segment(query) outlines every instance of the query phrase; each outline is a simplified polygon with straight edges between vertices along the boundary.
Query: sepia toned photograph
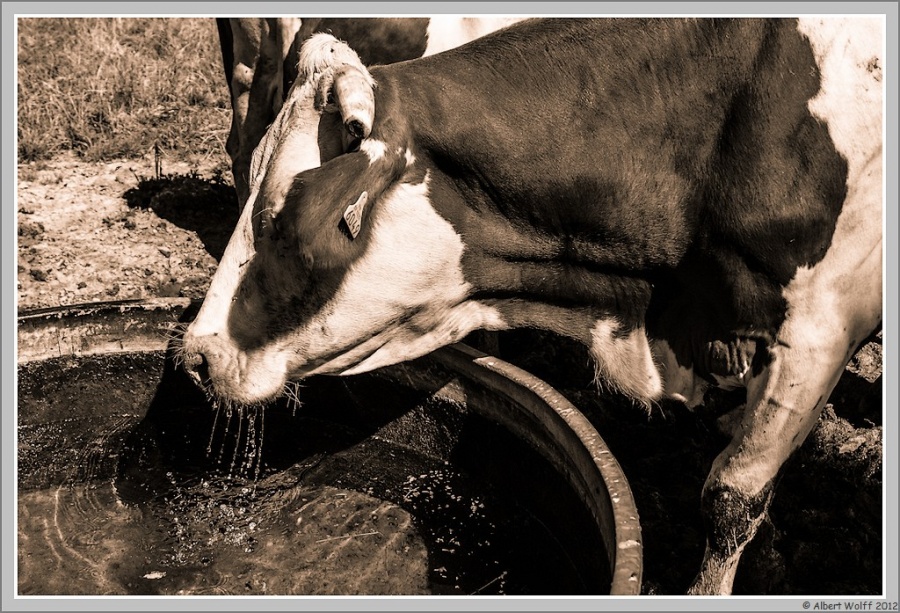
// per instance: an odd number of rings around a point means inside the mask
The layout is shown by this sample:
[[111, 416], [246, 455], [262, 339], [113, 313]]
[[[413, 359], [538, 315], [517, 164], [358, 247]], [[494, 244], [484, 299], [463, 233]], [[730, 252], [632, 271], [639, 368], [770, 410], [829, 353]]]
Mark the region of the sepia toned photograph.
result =
[[715, 597], [720, 608], [741, 597], [797, 597], [796, 610], [825, 598], [870, 603], [896, 589], [886, 577], [886, 517], [884, 336], [886, 16], [875, 14], [620, 16], [501, 14], [278, 16], [217, 15], [214, 4], [192, 16], [15, 15], [15, 427], [6, 440], [15, 448], [14, 597], [22, 602], [47, 597], [418, 597], [418, 603], [458, 596], [462, 607], [541, 597]]

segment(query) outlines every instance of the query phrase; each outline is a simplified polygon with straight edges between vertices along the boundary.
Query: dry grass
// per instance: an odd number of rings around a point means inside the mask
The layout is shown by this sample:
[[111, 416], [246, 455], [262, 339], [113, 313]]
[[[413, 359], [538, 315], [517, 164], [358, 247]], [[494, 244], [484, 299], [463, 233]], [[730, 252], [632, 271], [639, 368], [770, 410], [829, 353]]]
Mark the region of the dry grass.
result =
[[155, 144], [174, 157], [211, 154], [224, 156], [231, 111], [214, 20], [179, 18], [30, 18], [18, 20], [18, 161], [45, 160], [68, 150], [87, 161], [140, 157], [152, 151]]

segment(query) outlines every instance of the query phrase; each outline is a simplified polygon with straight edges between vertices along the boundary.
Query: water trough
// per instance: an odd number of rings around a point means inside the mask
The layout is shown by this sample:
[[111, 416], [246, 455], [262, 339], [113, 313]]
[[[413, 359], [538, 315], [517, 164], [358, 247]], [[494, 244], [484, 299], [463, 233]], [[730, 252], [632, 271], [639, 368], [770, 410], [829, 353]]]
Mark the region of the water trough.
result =
[[300, 390], [301, 403], [286, 401], [262, 409], [214, 409], [169, 358], [166, 329], [193, 317], [198, 303], [184, 298], [80, 305], [20, 313], [18, 320], [18, 557], [20, 594], [426, 594], [623, 595], [640, 593], [642, 565], [641, 527], [628, 482], [603, 440], [576, 407], [543, 381], [501, 360], [459, 343], [413, 362], [354, 377], [309, 379]]

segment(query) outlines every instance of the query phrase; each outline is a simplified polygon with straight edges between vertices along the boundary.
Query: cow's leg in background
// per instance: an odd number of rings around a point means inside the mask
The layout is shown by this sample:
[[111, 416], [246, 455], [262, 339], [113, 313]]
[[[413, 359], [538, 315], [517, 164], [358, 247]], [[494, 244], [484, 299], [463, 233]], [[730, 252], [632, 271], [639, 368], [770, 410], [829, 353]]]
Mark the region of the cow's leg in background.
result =
[[239, 187], [239, 174], [235, 170], [235, 161], [240, 149], [240, 135], [239, 126], [243, 123], [236, 105], [237, 98], [235, 94], [235, 69], [237, 65], [235, 57], [234, 32], [232, 28], [231, 19], [217, 17], [216, 21], [222, 55], [224, 71], [231, 101], [232, 116], [229, 134], [226, 143], [226, 150], [232, 163], [233, 179], [239, 203], [243, 202], [240, 194], [247, 189]]
[[224, 18], [215, 18], [219, 40], [226, 83], [230, 93], [231, 89], [232, 72], [234, 64], [234, 49], [233, 36], [230, 19]]
[[230, 132], [226, 146], [227, 151], [232, 160], [232, 172], [239, 205], [243, 206], [249, 195], [249, 172], [253, 151], [283, 104], [284, 61], [300, 25], [300, 20], [292, 18], [265, 19], [234, 18], [227, 20], [227, 27], [219, 20], [220, 41], [223, 48], [230, 43], [222, 33], [231, 32], [231, 67], [226, 66], [226, 74], [230, 74], [229, 85], [231, 91], [233, 115]]

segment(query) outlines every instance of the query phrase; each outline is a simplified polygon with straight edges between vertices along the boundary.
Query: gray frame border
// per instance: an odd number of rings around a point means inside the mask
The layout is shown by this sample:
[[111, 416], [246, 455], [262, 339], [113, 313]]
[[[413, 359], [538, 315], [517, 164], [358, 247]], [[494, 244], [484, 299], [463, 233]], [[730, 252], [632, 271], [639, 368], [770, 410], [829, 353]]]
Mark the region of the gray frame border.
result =
[[2, 533], [2, 611], [184, 611], [205, 610], [412, 611], [499, 611], [582, 610], [687, 611], [798, 611], [836, 604], [846, 611], [845, 603], [898, 603], [898, 540], [898, 413], [897, 349], [898, 275], [897, 173], [886, 172], [885, 242], [884, 357], [884, 383], [884, 449], [885, 517], [884, 598], [841, 598], [745, 597], [645, 597], [624, 599], [612, 597], [517, 598], [417, 597], [15, 597], [14, 554], [15, 478], [16, 327], [16, 224], [15, 70], [15, 15], [130, 16], [166, 16], [199, 17], [217, 15], [297, 14], [360, 15], [501, 14], [586, 15], [731, 15], [876, 14], [885, 16], [887, 29], [885, 68], [886, 106], [886, 169], [897, 168], [898, 3], [894, 2], [685, 2], [681, 3], [651, 2], [389, 2], [378, 3], [354, 2], [260, 2], [256, 3], [148, 2], [120, 3], [2, 2], [2, 75], [2, 203], [0, 218], [2, 253], [2, 375], [0, 386], [2, 397]]

